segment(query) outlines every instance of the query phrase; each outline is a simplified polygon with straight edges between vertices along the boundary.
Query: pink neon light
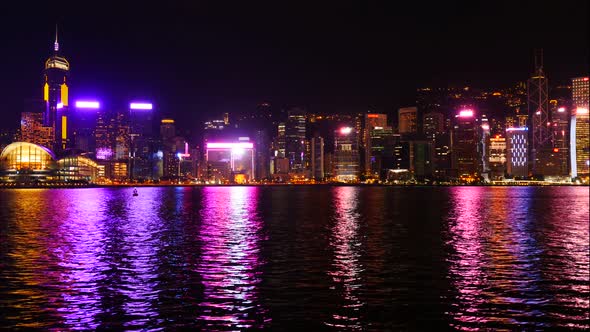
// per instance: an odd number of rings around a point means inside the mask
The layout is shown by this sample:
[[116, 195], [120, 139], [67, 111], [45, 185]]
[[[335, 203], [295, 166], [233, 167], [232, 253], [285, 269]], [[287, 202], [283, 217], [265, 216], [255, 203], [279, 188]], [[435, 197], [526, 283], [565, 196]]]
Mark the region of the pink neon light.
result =
[[484, 130], [489, 130], [490, 129], [489, 125], [485, 124], [484, 124], [480, 127]]
[[560, 113], [566, 112], [565, 111], [565, 107], [559, 107], [557, 111]]
[[351, 133], [352, 132], [352, 128], [350, 127], [344, 127], [340, 129], [340, 133], [344, 135], [347, 135]]
[[63, 107], [63, 103], [58, 103], [57, 105], [57, 109], [62, 109]]
[[577, 114], [588, 114], [589, 112], [590, 111], [586, 108], [577, 108], [576, 113]]
[[458, 116], [461, 117], [473, 117], [474, 113], [473, 110], [467, 109], [469, 110], [462, 110], [460, 111]]
[[227, 142], [225, 143], [217, 142], [215, 143], [207, 143], [206, 148], [209, 149], [253, 149], [253, 143], [249, 142], [241, 142], [233, 143]]
[[135, 110], [151, 110], [153, 109], [153, 105], [150, 103], [141, 103], [131, 102], [129, 108]]
[[585, 77], [584, 76], [583, 81], [588, 81], [589, 79], [589, 77]]
[[94, 109], [98, 109], [100, 106], [99, 102], [95, 101], [76, 101], [75, 106], [76, 104], [76, 108], [83, 108]]

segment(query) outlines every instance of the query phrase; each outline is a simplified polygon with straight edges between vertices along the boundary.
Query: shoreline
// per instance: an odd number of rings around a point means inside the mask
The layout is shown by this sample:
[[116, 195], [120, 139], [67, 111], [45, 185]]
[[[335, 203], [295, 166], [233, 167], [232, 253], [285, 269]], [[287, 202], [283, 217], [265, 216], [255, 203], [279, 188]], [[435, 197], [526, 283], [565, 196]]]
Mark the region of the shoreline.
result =
[[359, 187], [402, 187], [406, 188], [417, 187], [425, 188], [448, 187], [565, 187], [590, 187], [588, 184], [565, 184], [554, 183], [532, 184], [439, 184], [434, 185], [430, 184], [358, 184], [336, 183], [300, 184], [272, 183], [274, 184], [90, 184], [84, 185], [80, 184], [74, 185], [70, 185], [66, 184], [62, 185], [10, 185], [0, 184], [0, 189], [76, 189], [99, 188], [122, 188], [161, 187], [273, 187], [277, 186], [284, 187], [313, 187], [317, 186], [324, 187], [336, 187], [340, 186]]

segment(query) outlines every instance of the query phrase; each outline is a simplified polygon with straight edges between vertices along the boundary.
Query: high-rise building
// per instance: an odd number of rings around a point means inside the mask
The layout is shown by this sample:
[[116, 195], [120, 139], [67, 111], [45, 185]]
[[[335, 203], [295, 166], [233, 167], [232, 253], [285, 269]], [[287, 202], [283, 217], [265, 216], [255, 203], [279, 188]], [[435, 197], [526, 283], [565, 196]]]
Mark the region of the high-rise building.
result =
[[506, 129], [507, 172], [509, 176], [518, 177], [528, 177], [528, 158], [529, 154], [528, 149], [528, 128], [524, 127], [513, 127]]
[[265, 130], [256, 130], [254, 139], [255, 145], [255, 176], [256, 180], [263, 180], [269, 178], [270, 166], [270, 145], [269, 138]]
[[439, 112], [434, 111], [430, 112], [424, 114], [424, 120], [423, 118], [424, 128], [424, 134], [428, 139], [435, 140], [436, 134], [444, 132], [444, 118], [443, 114]]
[[306, 113], [303, 109], [297, 108], [293, 108], [288, 111], [288, 118], [285, 127], [286, 157], [290, 160], [290, 168], [293, 173], [303, 172], [305, 158], [304, 153], [305, 149], [306, 129]]
[[404, 108], [400, 108], [398, 111], [398, 128], [399, 128], [398, 132], [403, 135], [406, 134], [412, 134], [418, 132], [418, 112], [417, 107], [408, 107]]
[[43, 126], [43, 113], [29, 112], [21, 112], [21, 134], [20, 141], [25, 142], [31, 143], [39, 145], [46, 147], [51, 147], [53, 140], [53, 128], [51, 127]]
[[46, 104], [43, 120], [43, 125], [52, 128], [53, 138], [52, 148], [56, 151], [60, 151], [66, 148], [68, 143], [67, 127], [68, 125], [68, 110], [69, 106], [67, 78], [70, 70], [70, 64], [60, 53], [58, 40], [57, 27], [56, 32], [53, 53], [45, 62], [44, 71], [43, 99]]
[[285, 123], [279, 123], [277, 127], [278, 127], [278, 132], [276, 146], [277, 153], [276, 157], [283, 158], [287, 157], [286, 156], [286, 140], [285, 127], [286, 127]]
[[316, 136], [311, 139], [311, 177], [317, 181], [322, 181], [324, 178], [324, 141], [322, 137]]
[[530, 157], [532, 174], [540, 174], [538, 164], [543, 163], [545, 151], [552, 150], [551, 141], [551, 135], [548, 90], [548, 80], [543, 71], [543, 55], [542, 50], [536, 50], [535, 57], [535, 71], [528, 81], [527, 87], [528, 107], [528, 116], [531, 121], [531, 142]]
[[363, 121], [362, 136], [361, 145], [359, 150], [360, 154], [364, 156], [364, 161], [362, 166], [364, 170], [365, 175], [369, 176], [373, 176], [375, 175], [372, 169], [371, 164], [371, 160], [374, 160], [376, 156], [373, 154], [372, 141], [371, 137], [373, 129], [381, 130], [385, 127], [387, 127], [387, 115], [385, 114], [367, 113], [369, 114], [364, 114]]
[[71, 134], [73, 147], [86, 152], [95, 152], [96, 148], [95, 133], [97, 125], [98, 114], [100, 107], [100, 103], [97, 101], [85, 101], [78, 100], [75, 103], [69, 118], [70, 125], [67, 129]]
[[589, 77], [580, 77], [572, 79], [572, 98], [574, 109], [574, 113], [572, 117], [571, 128], [571, 159], [572, 177], [580, 176], [586, 178], [590, 175], [590, 132], [589, 109]]
[[130, 179], [150, 179], [154, 177], [153, 160], [153, 156], [156, 144], [153, 139], [153, 104], [144, 102], [131, 102], [129, 105], [129, 116], [130, 140], [129, 144], [130, 150]]
[[477, 121], [473, 110], [469, 109], [463, 109], [455, 117], [455, 124], [452, 131], [451, 145], [452, 155], [452, 167], [458, 177], [470, 177], [475, 176], [478, 172], [477, 133]]
[[[369, 169], [368, 176], [375, 178], [383, 178], [386, 174], [385, 170], [393, 167], [393, 153], [396, 140], [394, 136], [393, 128], [389, 126], [384, 126], [382, 127], [379, 126], [371, 128], [369, 144], [370, 147], [368, 165]], [[399, 142], [399, 133], [396, 138]]]
[[161, 120], [160, 129], [160, 135], [162, 140], [165, 141], [175, 136], [176, 136], [175, 126], [175, 122], [174, 119], [166, 118], [165, 118]]
[[334, 168], [334, 172], [333, 176], [336, 181], [343, 182], [357, 182], [359, 177], [360, 160], [359, 156], [357, 135], [355, 129], [351, 127], [343, 127], [335, 131]]
[[506, 170], [506, 138], [498, 134], [489, 139], [489, 165], [490, 169], [489, 178], [491, 180], [498, 180], [502, 179]]

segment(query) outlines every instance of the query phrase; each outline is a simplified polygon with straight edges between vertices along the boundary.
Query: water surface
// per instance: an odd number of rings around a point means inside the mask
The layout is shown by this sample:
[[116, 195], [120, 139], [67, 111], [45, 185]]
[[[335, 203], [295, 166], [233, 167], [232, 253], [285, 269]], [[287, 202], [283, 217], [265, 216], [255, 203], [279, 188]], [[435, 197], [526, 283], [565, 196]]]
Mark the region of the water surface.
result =
[[270, 187], [165, 187], [139, 188], [139, 197], [132, 197], [132, 188], [54, 189], [0, 190], [0, 327], [56, 329], [172, 329], [184, 327], [211, 330], [279, 329], [310, 330], [543, 329], [557, 327], [579, 329], [590, 329], [589, 302], [589, 192], [587, 187], [443, 187], [437, 188], [278, 186]]

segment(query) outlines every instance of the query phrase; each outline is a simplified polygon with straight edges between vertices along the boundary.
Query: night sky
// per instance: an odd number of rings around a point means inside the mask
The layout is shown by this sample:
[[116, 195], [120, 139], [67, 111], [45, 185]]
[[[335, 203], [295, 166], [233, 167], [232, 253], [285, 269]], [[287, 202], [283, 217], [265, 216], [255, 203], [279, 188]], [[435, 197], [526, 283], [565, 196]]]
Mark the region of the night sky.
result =
[[466, 84], [483, 87], [504, 86], [526, 79], [532, 70], [532, 55], [534, 47], [543, 47], [545, 51], [545, 67], [551, 84], [588, 73], [588, 1], [543, 2], [539, 1], [487, 2], [438, 2], [416, 1], [414, 5], [387, 5], [383, 2], [342, 1], [319, 5], [315, 2], [263, 2], [213, 1], [209, 3], [164, 1], [160, 3], [88, 2], [46, 1], [43, 5], [20, 0], [21, 4], [1, 5], [0, 30], [2, 48], [0, 59], [4, 66], [0, 89], [2, 100], [2, 127], [17, 127], [25, 98], [41, 97], [43, 63], [52, 51], [55, 23], [59, 24], [60, 45], [63, 55], [71, 62], [70, 91], [73, 96], [96, 96], [109, 108], [125, 107], [127, 99], [137, 98], [154, 100], [161, 115], [174, 116], [188, 126], [200, 126], [196, 121], [224, 112], [232, 113], [254, 109], [257, 103], [268, 100], [276, 110], [290, 104], [302, 105], [312, 112], [388, 111], [414, 104], [416, 87], [431, 85]]

